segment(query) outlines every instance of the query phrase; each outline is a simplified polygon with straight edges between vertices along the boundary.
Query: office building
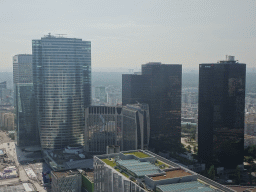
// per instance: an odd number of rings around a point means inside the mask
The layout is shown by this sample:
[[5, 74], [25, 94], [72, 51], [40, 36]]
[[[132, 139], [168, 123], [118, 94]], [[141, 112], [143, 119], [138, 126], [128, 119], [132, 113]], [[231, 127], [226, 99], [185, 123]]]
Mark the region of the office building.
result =
[[2, 93], [5, 92], [3, 91], [7, 89], [7, 82], [5, 81], [3, 82], [1, 82], [0, 85], [0, 97], [1, 101], [0, 99], [0, 104], [5, 103], [3, 102], [4, 98]]
[[91, 42], [80, 39], [72, 38], [56, 37], [49, 34], [38, 40], [32, 40], [33, 64], [33, 81], [35, 90], [37, 111], [37, 120], [40, 134], [41, 146], [44, 149], [61, 149], [69, 145], [84, 145], [84, 129], [85, 123], [84, 112], [85, 108], [89, 106], [91, 101]]
[[0, 85], [0, 105], [4, 106], [11, 105], [13, 101], [11, 100], [13, 99], [12, 96], [12, 90], [8, 89], [7, 88], [7, 82], [5, 81], [3, 82], [1, 82]]
[[98, 102], [101, 104], [107, 103], [107, 95], [106, 90], [104, 86], [98, 86], [100, 87], [95, 87], [95, 98], [97, 99], [97, 103]]
[[92, 106], [86, 109], [85, 115], [86, 119], [85, 134], [86, 149], [88, 152], [102, 154], [106, 153], [107, 146], [118, 145], [121, 150], [128, 150], [143, 149], [148, 148], [150, 129], [149, 109], [147, 104], [133, 104], [135, 105], [119, 106]]
[[81, 173], [77, 170], [73, 169], [75, 170], [59, 171], [52, 171], [51, 174], [52, 181], [51, 184], [51, 191], [54, 192], [61, 192], [68, 191], [77, 192], [81, 192], [82, 186], [82, 178]]
[[150, 121], [150, 140], [149, 147], [158, 151], [169, 151], [176, 148], [180, 144], [181, 136], [181, 88], [182, 66], [178, 65], [155, 63], [150, 63], [142, 65], [142, 75], [128, 74], [124, 74], [122, 77], [122, 105], [133, 104], [138, 102], [142, 103], [146, 103], [149, 105]]
[[34, 91], [33, 86], [32, 61], [32, 54], [21, 54], [13, 56], [13, 71], [14, 93], [14, 103], [16, 115], [17, 137], [17, 146], [23, 146], [40, 145], [40, 141], [37, 127], [36, 118], [36, 107]]
[[159, 192], [182, 191], [197, 191], [218, 192], [222, 191], [229, 192], [234, 192], [234, 190], [211, 180], [173, 162], [146, 150], [134, 150], [132, 151], [123, 151], [118, 153], [94, 156], [94, 191], [97, 192], [105, 191], [132, 192], [134, 191], [139, 192]]
[[244, 119], [245, 95], [246, 65], [235, 61], [233, 56], [229, 56], [227, 60], [216, 63], [199, 64], [199, 91], [198, 124], [198, 154], [200, 159], [207, 163], [211, 163], [226, 167], [234, 168], [238, 165], [243, 164], [244, 134]]

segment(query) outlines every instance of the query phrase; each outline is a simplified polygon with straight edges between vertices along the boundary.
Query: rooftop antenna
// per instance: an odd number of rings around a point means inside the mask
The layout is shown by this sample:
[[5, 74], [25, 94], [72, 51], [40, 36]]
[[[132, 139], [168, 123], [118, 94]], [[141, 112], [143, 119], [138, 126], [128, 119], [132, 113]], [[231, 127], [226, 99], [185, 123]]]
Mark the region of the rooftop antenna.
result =
[[228, 55], [226, 55], [226, 60], [227, 62]]
[[66, 34], [55, 34], [58, 35], [59, 38], [65, 36], [63, 35], [68, 35]]
[[48, 33], [48, 35], [43, 35], [46, 37], [51, 37], [51, 33]]

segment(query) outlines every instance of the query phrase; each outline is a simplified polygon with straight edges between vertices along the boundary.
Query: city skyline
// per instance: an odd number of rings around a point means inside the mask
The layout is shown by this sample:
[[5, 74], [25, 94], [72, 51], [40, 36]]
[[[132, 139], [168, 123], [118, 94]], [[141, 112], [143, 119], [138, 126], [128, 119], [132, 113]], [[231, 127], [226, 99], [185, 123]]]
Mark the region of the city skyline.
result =
[[53, 34], [68, 34], [64, 37], [78, 37], [92, 41], [93, 52], [92, 53], [92, 70], [105, 67], [114, 68], [138, 68], [142, 63], [146, 63], [152, 61], [166, 63], [183, 63], [183, 68], [193, 68], [198, 69], [198, 63], [209, 62], [216, 60], [216, 58], [224, 59], [224, 55], [235, 55], [242, 62], [247, 63], [248, 67], [255, 67], [255, 58], [254, 54], [256, 38], [255, 29], [255, 1], [210, 1], [180, 1], [176, 2], [162, 1], [142, 1], [138, 2], [124, 1], [110, 1], [106, 2], [98, 0], [85, 2], [77, 1], [73, 3], [67, 1], [43, 2], [21, 1], [13, 3], [12, 1], [2, 1], [0, 7], [1, 25], [4, 30], [0, 37], [0, 41], [2, 45], [0, 49], [0, 72], [12, 71], [12, 55], [27, 53], [31, 55], [31, 40], [36, 39], [51, 32]]

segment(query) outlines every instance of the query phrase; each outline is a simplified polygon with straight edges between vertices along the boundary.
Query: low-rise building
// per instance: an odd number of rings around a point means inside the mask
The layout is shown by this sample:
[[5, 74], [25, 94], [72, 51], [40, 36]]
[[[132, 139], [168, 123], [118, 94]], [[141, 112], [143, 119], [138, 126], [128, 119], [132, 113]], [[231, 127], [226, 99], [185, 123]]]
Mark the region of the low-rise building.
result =
[[200, 191], [215, 192], [219, 191], [234, 192], [234, 190], [220, 184], [202, 176], [190, 170], [164, 158], [146, 150], [136, 150], [132, 151], [126, 151], [118, 153], [94, 156], [94, 191], [97, 192], [107, 191], [130, 192], [136, 191], [137, 192], [149, 192], [190, 191]]
[[79, 192], [81, 191], [82, 181], [81, 174], [79, 171], [75, 170], [69, 170], [67, 171], [59, 171], [57, 172], [53, 171], [51, 172], [52, 180], [51, 186], [52, 188], [52, 192], [62, 192], [66, 191]]
[[82, 189], [87, 191], [88, 192], [94, 192], [94, 172], [91, 170], [83, 170], [82, 173]]

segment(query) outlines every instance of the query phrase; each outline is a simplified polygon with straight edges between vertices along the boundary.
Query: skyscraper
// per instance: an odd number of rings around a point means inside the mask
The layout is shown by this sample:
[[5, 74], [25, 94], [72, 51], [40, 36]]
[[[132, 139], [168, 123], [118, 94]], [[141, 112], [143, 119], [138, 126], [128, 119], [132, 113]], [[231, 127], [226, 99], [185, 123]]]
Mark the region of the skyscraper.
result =
[[150, 63], [142, 65], [142, 75], [123, 75], [122, 80], [122, 99], [123, 97], [122, 105], [138, 103], [137, 102], [149, 104], [150, 122], [150, 140], [149, 144], [150, 148], [154, 148], [158, 151], [170, 150], [180, 144], [181, 134], [181, 88], [182, 66], [180, 65], [167, 64], [155, 63]]
[[84, 145], [84, 128], [85, 124], [84, 111], [85, 107], [89, 106], [91, 101], [91, 41], [82, 41], [82, 39], [58, 37], [53, 36], [49, 34], [39, 40], [32, 40], [33, 62], [33, 74], [36, 97], [37, 113], [37, 117], [42, 149], [57, 149], [66, 147], [68, 145]]
[[15, 104], [14, 102], [16, 113], [17, 137], [17, 145], [22, 146], [39, 145], [40, 143], [37, 126], [35, 113], [36, 109], [33, 85], [32, 64], [32, 55], [26, 54], [21, 54], [13, 56], [13, 71], [14, 93], [14, 98]]
[[211, 162], [211, 163], [233, 168], [238, 165], [243, 163], [244, 130], [244, 118], [245, 96], [246, 65], [235, 61], [233, 56], [229, 56], [228, 60], [217, 63], [199, 64], [199, 91], [198, 124], [198, 150], [199, 158], [207, 163]]

